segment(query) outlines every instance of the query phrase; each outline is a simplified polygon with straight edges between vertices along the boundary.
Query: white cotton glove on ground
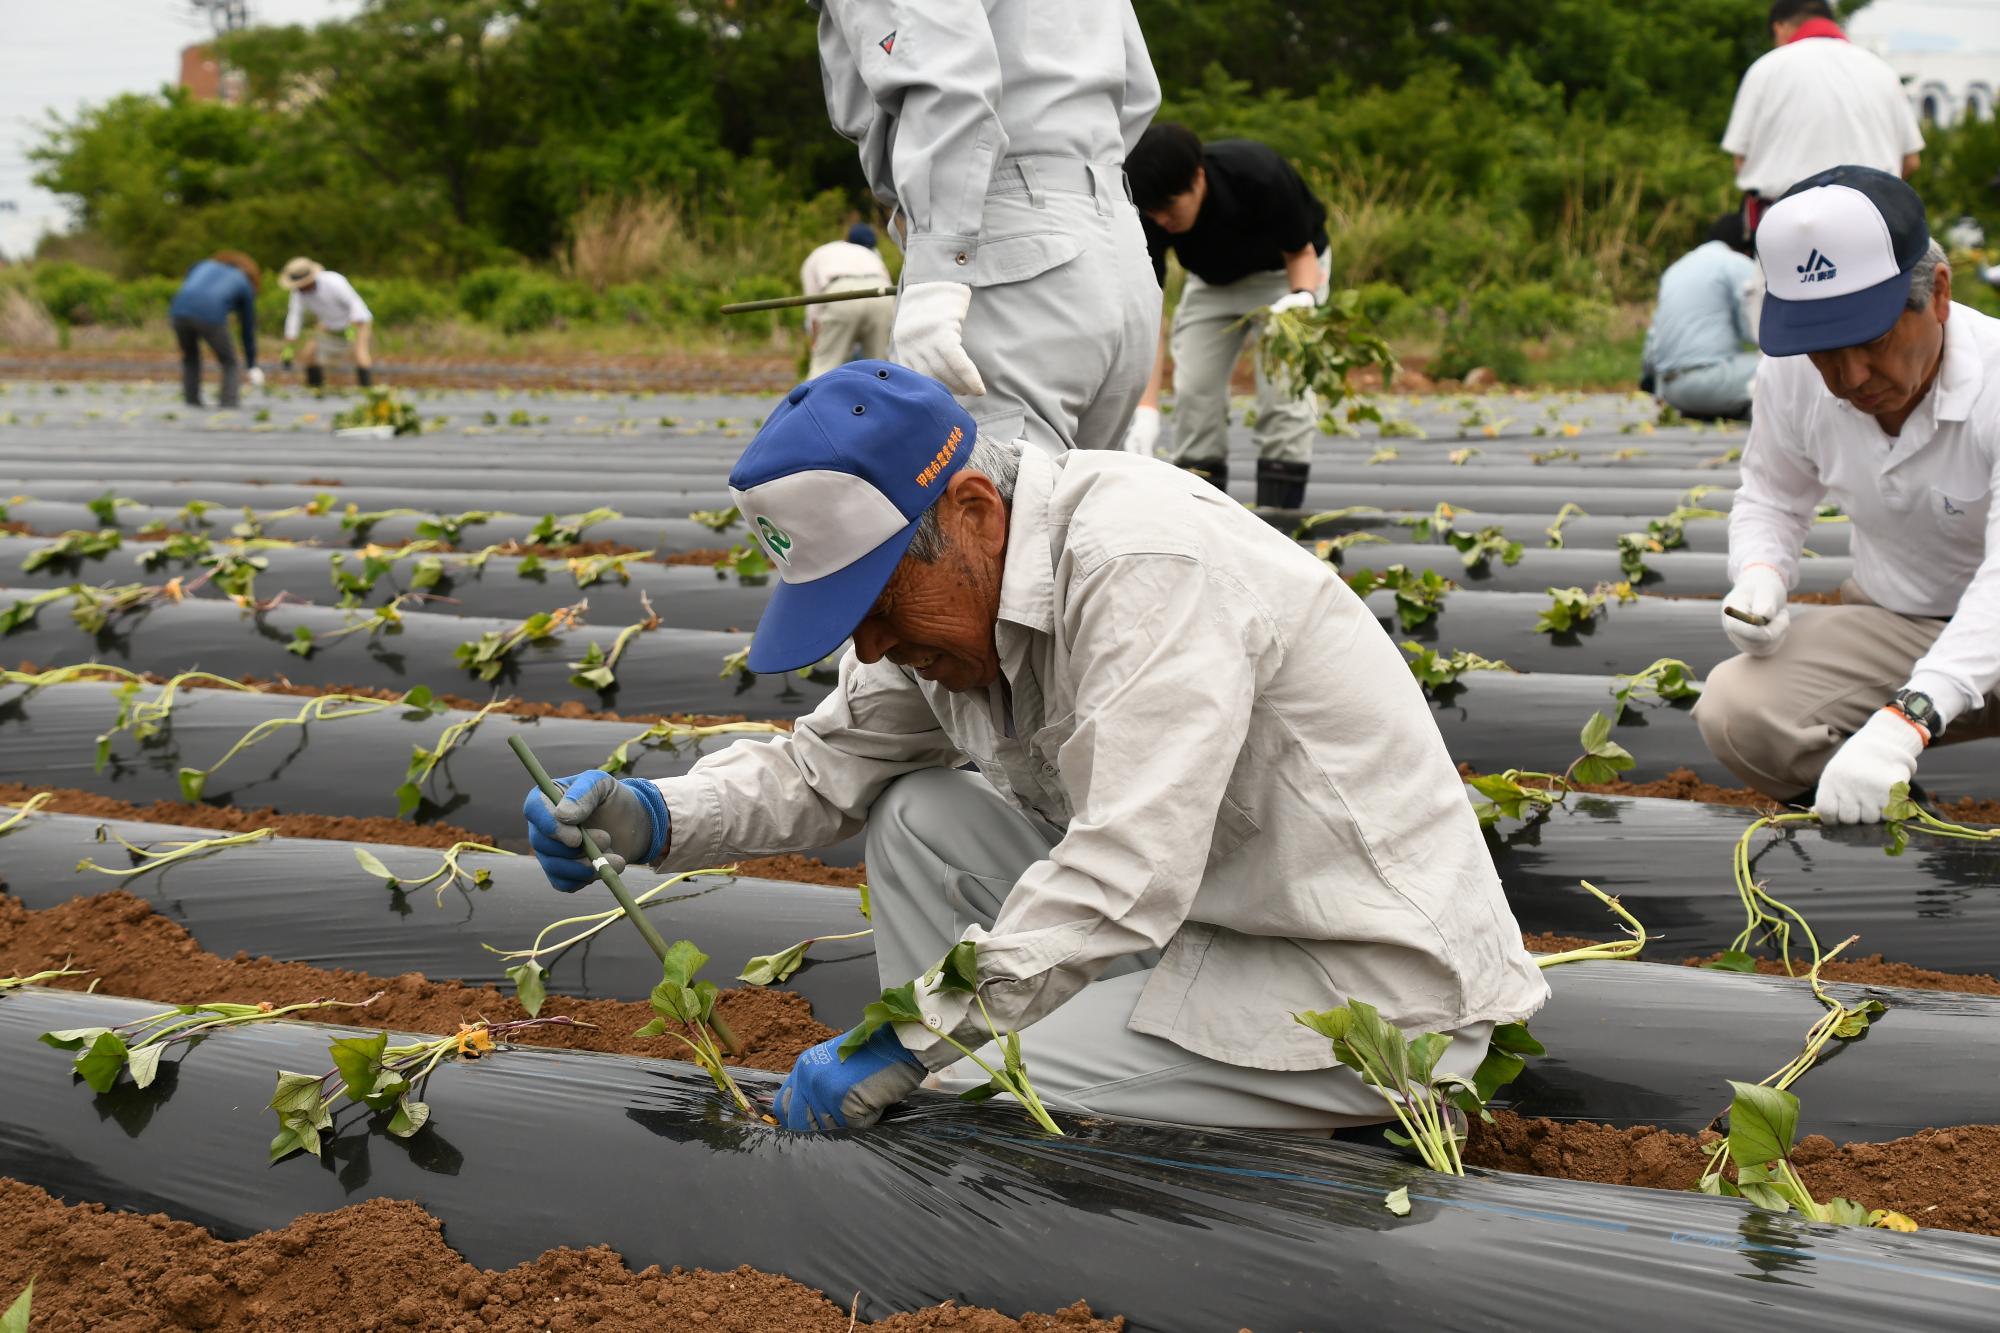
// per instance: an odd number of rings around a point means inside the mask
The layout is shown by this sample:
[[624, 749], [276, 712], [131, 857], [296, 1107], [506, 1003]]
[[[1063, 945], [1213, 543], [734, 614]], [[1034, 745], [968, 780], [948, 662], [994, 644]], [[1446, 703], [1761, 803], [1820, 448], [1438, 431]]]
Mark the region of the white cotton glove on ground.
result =
[[1314, 293], [1303, 291], [1295, 291], [1270, 304], [1267, 312], [1274, 314], [1296, 309], [1308, 309], [1317, 305], [1318, 301]]
[[266, 379], [264, 371], [259, 367], [252, 366], [247, 373], [247, 379], [252, 386], [260, 389], [265, 387]]
[[962, 344], [962, 330], [973, 292], [968, 285], [933, 281], [905, 287], [898, 299], [892, 329], [893, 357], [904, 366], [941, 381], [954, 395], [979, 396], [986, 392], [981, 376]]
[[1892, 786], [1911, 781], [1927, 741], [1921, 729], [1896, 710], [1887, 708], [1875, 712], [1864, 726], [1837, 750], [1820, 777], [1814, 810], [1823, 822], [1833, 824], [1868, 824], [1881, 822]]
[[1137, 408], [1124, 439], [1123, 446], [1125, 451], [1148, 457], [1154, 456], [1161, 429], [1161, 414], [1157, 408], [1141, 406]]
[[[1722, 625], [1727, 635], [1740, 651], [1753, 657], [1765, 657], [1776, 651], [1790, 624], [1787, 586], [1776, 570], [1766, 565], [1756, 564], [1745, 567], [1723, 603]], [[1753, 625], [1728, 614], [1730, 608], [1765, 619], [1765, 625]]]

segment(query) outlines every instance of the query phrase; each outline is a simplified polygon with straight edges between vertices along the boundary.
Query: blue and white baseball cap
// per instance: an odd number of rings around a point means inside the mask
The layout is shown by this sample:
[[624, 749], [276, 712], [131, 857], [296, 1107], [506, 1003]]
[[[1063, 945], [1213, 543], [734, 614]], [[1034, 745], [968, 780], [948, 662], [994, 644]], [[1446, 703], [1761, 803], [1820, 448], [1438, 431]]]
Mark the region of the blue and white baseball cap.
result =
[[1767, 289], [1759, 328], [1760, 347], [1776, 358], [1867, 344], [1889, 331], [1906, 307], [1912, 270], [1928, 250], [1931, 239], [1921, 198], [1907, 183], [1885, 171], [1841, 165], [1798, 182], [1764, 213], [1754, 238]]
[[977, 432], [973, 420], [937, 380], [892, 363], [861, 359], [794, 387], [766, 422], [729, 475], [728, 489], [781, 580], [756, 629], [746, 666], [753, 672], [780, 672], [813, 665], [835, 650], [867, 616], [914, 537], [918, 522], [971, 452]]

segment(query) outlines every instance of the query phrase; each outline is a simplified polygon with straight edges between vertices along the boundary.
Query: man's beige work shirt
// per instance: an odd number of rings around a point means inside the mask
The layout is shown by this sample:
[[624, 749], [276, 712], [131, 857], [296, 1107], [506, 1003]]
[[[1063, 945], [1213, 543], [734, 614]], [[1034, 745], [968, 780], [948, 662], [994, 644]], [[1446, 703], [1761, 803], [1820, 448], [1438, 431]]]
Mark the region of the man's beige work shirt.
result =
[[[989, 689], [955, 695], [883, 660], [869, 666], [847, 653], [837, 689], [781, 740], [736, 744], [661, 785], [673, 822], [667, 870], [827, 845], [860, 830], [883, 787], [904, 772], [971, 761], [1007, 799], [1065, 831], [1062, 840], [1018, 879], [991, 931], [973, 926], [982, 991], [995, 1024], [1018, 1030], [1057, 1007], [1116, 958], [1162, 949], [1129, 1026], [1223, 1063], [1281, 1071], [1332, 1066], [1330, 1043], [1293, 1022], [1291, 1013], [1365, 999], [1408, 1033], [1527, 1018], [1548, 993], [1524, 948], [1463, 788], [1420, 690], [1396, 648], [1361, 602], [1326, 565], [1202, 481], [1161, 462], [1117, 452], [1077, 451], [1052, 460], [1027, 449], [1013, 500], [995, 636], [1003, 678]], [[903, 1043], [934, 1069], [956, 1058], [937, 1033], [977, 1045], [987, 1034], [967, 996], [943, 992], [923, 997], [929, 1029], [898, 1025]]]

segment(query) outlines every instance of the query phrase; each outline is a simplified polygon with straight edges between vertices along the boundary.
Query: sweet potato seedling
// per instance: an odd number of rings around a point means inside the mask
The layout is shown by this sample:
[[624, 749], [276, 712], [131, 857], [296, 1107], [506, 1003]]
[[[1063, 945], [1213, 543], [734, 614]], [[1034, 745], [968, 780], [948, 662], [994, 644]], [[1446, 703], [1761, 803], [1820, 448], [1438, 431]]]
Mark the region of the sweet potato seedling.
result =
[[[712, 982], [695, 979], [709, 957], [690, 941], [682, 939], [669, 946], [662, 960], [663, 976], [648, 998], [656, 1016], [633, 1034], [641, 1039], [666, 1035], [682, 1043], [723, 1094], [729, 1098], [746, 1117], [776, 1123], [752, 1104], [728, 1071], [717, 1035], [735, 1049], [739, 1046], [714, 1011], [719, 990]], [[686, 1031], [678, 1031], [671, 1025], [680, 1024]]]
[[423, 428], [416, 407], [387, 388], [369, 388], [363, 401], [334, 415], [331, 420], [331, 428], [334, 432], [386, 427], [393, 436], [419, 435]]
[[1363, 598], [1378, 590], [1385, 589], [1392, 591], [1399, 622], [1404, 632], [1412, 632], [1437, 616], [1446, 595], [1457, 587], [1455, 583], [1440, 576], [1433, 570], [1414, 571], [1399, 562], [1382, 570], [1360, 570], [1346, 578], [1349, 588]]
[[617, 520], [623, 517], [618, 511], [603, 506], [577, 514], [566, 515], [560, 518], [553, 514], [545, 514], [532, 528], [524, 540], [529, 545], [566, 546], [574, 545], [581, 541], [583, 532], [598, 523]]
[[608, 652], [595, 642], [588, 645], [583, 660], [569, 664], [573, 670], [568, 682], [577, 688], [607, 693], [616, 687], [615, 669], [617, 662], [632, 640], [640, 634], [657, 629], [662, 620], [653, 610], [649, 597], [642, 590], [641, 601], [645, 616], [639, 621], [622, 629]]
[[571, 557], [564, 562], [579, 590], [614, 577], [619, 584], [629, 583], [629, 562], [649, 560], [657, 553], [653, 550], [611, 554], [600, 554]]
[[725, 532], [742, 520], [740, 509], [736, 506], [731, 506], [725, 509], [692, 511], [688, 516], [690, 520], [718, 533]]
[[1633, 768], [1636, 761], [1630, 753], [1610, 739], [1613, 718], [1601, 713], [1594, 713], [1581, 729], [1580, 736], [1583, 752], [1562, 776], [1565, 783], [1602, 784], [1614, 781], [1618, 773]]
[[157, 1076], [161, 1058], [172, 1045], [199, 1040], [223, 1029], [283, 1018], [296, 1013], [326, 1007], [364, 1007], [380, 997], [380, 992], [366, 1000], [351, 1003], [323, 998], [276, 1007], [268, 1002], [253, 1004], [214, 1002], [185, 1004], [114, 1027], [91, 1027], [43, 1032], [39, 1040], [54, 1048], [75, 1053], [74, 1072], [96, 1093], [108, 1093], [125, 1071], [139, 1089], [150, 1086]]
[[1587, 511], [1574, 502], [1565, 502], [1560, 509], [1552, 522], [1545, 530], [1548, 539], [1546, 545], [1551, 548], [1560, 549], [1564, 547], [1564, 539], [1562, 529], [1569, 519], [1576, 517], [1588, 517]]
[[463, 642], [454, 650], [454, 658], [479, 680], [489, 682], [498, 678], [505, 669], [510, 655], [526, 644], [545, 641], [580, 623], [587, 603], [579, 602], [553, 611], [535, 613], [511, 630], [486, 632], [477, 639]]
[[432, 747], [414, 746], [404, 782], [396, 788], [397, 818], [407, 818], [414, 814], [423, 802], [425, 784], [453, 750], [467, 741], [478, 726], [496, 709], [514, 701], [510, 697], [501, 697], [489, 702], [470, 717], [447, 726]]
[[755, 542], [739, 542], [731, 547], [726, 557], [714, 566], [716, 579], [725, 581], [733, 573], [741, 584], [756, 586], [767, 580], [773, 569], [763, 547]]
[[149, 848], [131, 843], [103, 824], [95, 829], [95, 840], [99, 842], [114, 841], [126, 850], [132, 862], [130, 868], [114, 869], [101, 866], [88, 858], [79, 861], [75, 868], [78, 873], [88, 871], [119, 878], [131, 878], [234, 846], [245, 845], [275, 837], [273, 828], [265, 828], [237, 834], [192, 840], [168, 840]]
[[1718, 1156], [1696, 1186], [1701, 1192], [1742, 1198], [1763, 1210], [1780, 1213], [1795, 1210], [1810, 1221], [1840, 1225], [1872, 1227], [1905, 1232], [1917, 1231], [1917, 1224], [1905, 1215], [1886, 1209], [1870, 1210], [1839, 1196], [1822, 1203], [1816, 1201], [1791, 1159], [1799, 1111], [1799, 1099], [1788, 1091], [1730, 1080], [1734, 1095], [1729, 1112], [1730, 1129], [1723, 1148], [1738, 1170], [1734, 1182], [1723, 1177]]
[[1490, 1121], [1487, 1101], [1525, 1068], [1525, 1056], [1547, 1053], [1521, 1023], [1496, 1026], [1488, 1052], [1472, 1079], [1438, 1072], [1435, 1065], [1452, 1043], [1442, 1032], [1407, 1038], [1366, 1001], [1354, 1000], [1331, 1010], [1294, 1013], [1293, 1020], [1330, 1040], [1336, 1058], [1384, 1097], [1402, 1128], [1402, 1133], [1388, 1132], [1389, 1141], [1415, 1150], [1430, 1169], [1444, 1174], [1463, 1175], [1462, 1145], [1466, 1136], [1453, 1121], [1452, 1111]]
[[824, 935], [803, 940], [775, 954], [752, 957], [747, 961], [737, 979], [756, 986], [766, 986], [789, 979], [803, 964], [806, 952], [816, 943], [845, 941], [872, 936], [872, 928], [854, 932]]
[[445, 706], [434, 699], [429, 687], [417, 686], [395, 700], [382, 700], [350, 695], [334, 694], [312, 697], [293, 717], [265, 719], [240, 737], [218, 760], [206, 768], [182, 767], [178, 774], [182, 799], [192, 804], [202, 801], [208, 779], [236, 755], [288, 727], [306, 727], [315, 722], [327, 723], [371, 714], [394, 708], [405, 709], [406, 715], [433, 716], [445, 710]]
[[1292, 534], [1294, 539], [1305, 539], [1320, 527], [1355, 515], [1383, 513], [1378, 507], [1361, 505], [1341, 507], [1333, 510], [1321, 511], [1305, 517], [1294, 527]]
[[1622, 961], [1636, 958], [1650, 938], [1642, 925], [1622, 904], [1619, 899], [1607, 894], [1588, 881], [1579, 881], [1583, 888], [1604, 903], [1619, 919], [1627, 938], [1621, 941], [1606, 941], [1567, 951], [1536, 957], [1537, 965], [1543, 969], [1579, 961]]
[[[136, 744], [143, 746], [158, 737], [168, 726], [182, 688], [196, 682], [220, 688], [252, 693], [252, 687], [212, 673], [192, 671], [178, 674], [166, 681], [150, 699], [138, 697], [145, 684], [142, 678], [131, 676], [114, 692], [119, 708], [110, 728], [96, 738], [94, 771], [101, 773], [110, 761], [112, 741], [121, 732], [129, 734]], [[81, 671], [123, 670], [90, 664]]]
[[[537, 1015], [546, 995], [545, 982], [547, 971], [540, 960], [556, 957], [569, 948], [586, 941], [625, 916], [624, 908], [620, 906], [608, 910], [564, 918], [544, 926], [527, 949], [500, 950], [482, 942], [482, 948], [504, 959], [523, 959], [521, 963], [504, 970], [515, 985], [517, 997], [531, 1016]], [[672, 888], [697, 877], [733, 875], [738, 867], [733, 866], [703, 869], [677, 874], [634, 896], [634, 905], [643, 904]], [[551, 943], [548, 936], [572, 925], [586, 925], [586, 929]]]
[[1404, 641], [1399, 645], [1409, 657], [1409, 666], [1413, 675], [1428, 693], [1455, 683], [1462, 674], [1472, 671], [1505, 671], [1511, 673], [1515, 670], [1503, 661], [1491, 660], [1465, 650], [1457, 650], [1443, 654], [1412, 641]]
[[81, 585], [70, 586], [40, 591], [15, 600], [4, 611], [0, 611], [0, 637], [34, 625], [41, 608], [72, 595]]
[[37, 793], [0, 822], [0, 837], [3, 837], [25, 821], [29, 816], [46, 805], [54, 799], [54, 793], [45, 791]]
[[1388, 342], [1378, 334], [1362, 308], [1360, 292], [1347, 288], [1310, 307], [1261, 316], [1263, 328], [1256, 350], [1262, 372], [1275, 382], [1285, 382], [1293, 396], [1316, 398], [1322, 411], [1330, 415], [1346, 404], [1344, 415], [1348, 423], [1382, 420], [1378, 408], [1358, 397], [1348, 381], [1350, 373], [1371, 366], [1379, 369], [1384, 386], [1393, 382], [1400, 365]]
[[302, 658], [310, 658], [314, 651], [340, 639], [362, 632], [372, 639], [387, 634], [401, 633], [403, 626], [402, 608], [405, 603], [421, 598], [421, 593], [402, 593], [369, 614], [359, 618], [349, 617], [349, 622], [338, 629], [317, 634], [307, 626], [301, 625], [294, 627], [291, 638], [285, 645], [286, 650]]
[[1059, 1136], [1063, 1134], [1042, 1103], [1029, 1078], [1018, 1032], [999, 1032], [978, 990], [976, 943], [968, 940], [956, 944], [937, 967], [917, 980], [882, 992], [880, 998], [866, 1006], [861, 1022], [847, 1036], [838, 1049], [843, 1060], [864, 1045], [885, 1023], [927, 1024], [916, 995], [919, 983], [932, 992], [955, 992], [971, 994], [995, 1047], [1001, 1052], [1001, 1068], [996, 1070], [975, 1052], [947, 1033], [939, 1032], [941, 1040], [977, 1065], [990, 1078], [988, 1083], [960, 1094], [960, 1100], [979, 1103], [1005, 1093], [1014, 1097], [1040, 1129]]
[[767, 734], [782, 734], [786, 728], [774, 723], [762, 722], [735, 722], [698, 725], [664, 721], [654, 724], [618, 745], [597, 767], [614, 775], [624, 770], [632, 763], [635, 749], [651, 748], [662, 744], [675, 749], [682, 743], [726, 735]]
[[66, 963], [62, 968], [48, 969], [27, 975], [10, 977], [0, 977], [0, 993], [27, 986], [40, 985], [52, 980], [70, 976], [85, 975], [90, 969], [77, 969], [69, 967]]
[[319, 1158], [322, 1134], [332, 1129], [334, 1108], [343, 1097], [373, 1113], [388, 1113], [387, 1133], [407, 1139], [428, 1123], [431, 1108], [419, 1098], [429, 1077], [445, 1060], [476, 1060], [497, 1050], [496, 1043], [517, 1032], [540, 1027], [593, 1027], [563, 1015], [492, 1024], [483, 1019], [460, 1027], [456, 1034], [391, 1047], [388, 1032], [332, 1040], [329, 1050], [335, 1067], [318, 1076], [280, 1069], [269, 1108], [277, 1114], [281, 1128], [268, 1148], [271, 1163], [302, 1150]]
[[34, 1282], [31, 1278], [23, 1289], [0, 1317], [0, 1333], [29, 1333]]
[[77, 566], [84, 560], [100, 558], [121, 548], [123, 538], [117, 529], [105, 528], [97, 531], [71, 530], [64, 532], [51, 542], [28, 553], [21, 563], [22, 573], [34, 573], [48, 566]]
[[1699, 697], [1701, 690], [1688, 663], [1680, 659], [1662, 657], [1637, 673], [1615, 676], [1613, 693], [1616, 704], [1612, 719], [1614, 723], [1623, 720], [1625, 711], [1635, 699], [1653, 699], [1665, 704]]
[[436, 514], [418, 521], [414, 531], [418, 538], [455, 546], [461, 543], [465, 529], [472, 526], [484, 524], [499, 516], [499, 511], [473, 510], [450, 515]]
[[444, 852], [439, 868], [419, 878], [399, 876], [392, 872], [371, 852], [359, 847], [353, 849], [355, 858], [364, 871], [382, 880], [390, 891], [412, 891], [435, 885], [437, 906], [442, 907], [445, 890], [463, 883], [482, 890], [491, 886], [491, 872], [483, 868], [469, 870], [459, 865], [459, 857], [469, 853], [512, 856], [516, 853], [478, 842], [463, 841], [455, 843]]

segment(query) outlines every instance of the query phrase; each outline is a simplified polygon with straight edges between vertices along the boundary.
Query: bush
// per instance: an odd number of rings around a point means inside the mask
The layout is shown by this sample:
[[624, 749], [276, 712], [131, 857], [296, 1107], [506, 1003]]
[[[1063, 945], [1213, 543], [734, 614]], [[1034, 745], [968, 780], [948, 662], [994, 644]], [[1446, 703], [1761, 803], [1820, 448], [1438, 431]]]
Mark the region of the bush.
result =
[[68, 262], [37, 267], [33, 279], [33, 292], [60, 325], [91, 325], [109, 322], [118, 303], [118, 284], [110, 274]]
[[652, 287], [642, 283], [628, 283], [613, 287], [605, 293], [600, 304], [605, 317], [634, 325], [658, 327], [666, 323], [666, 307], [659, 292]]
[[456, 304], [448, 293], [422, 280], [407, 278], [386, 278], [366, 281], [361, 294], [374, 316], [378, 326], [384, 328], [426, 325], [446, 320], [455, 313]]
[[587, 291], [578, 286], [544, 275], [524, 271], [514, 284], [503, 293], [492, 306], [491, 321], [508, 334], [519, 334], [547, 328], [568, 320], [590, 318], [594, 312], [594, 304]]
[[530, 271], [520, 266], [489, 266], [474, 270], [459, 280], [456, 296], [459, 308], [476, 320], [485, 321], [491, 318], [496, 305], [524, 280], [531, 276]]

